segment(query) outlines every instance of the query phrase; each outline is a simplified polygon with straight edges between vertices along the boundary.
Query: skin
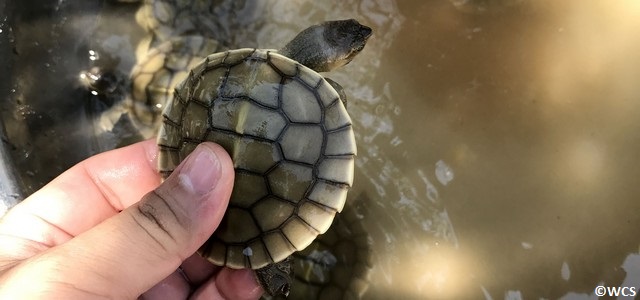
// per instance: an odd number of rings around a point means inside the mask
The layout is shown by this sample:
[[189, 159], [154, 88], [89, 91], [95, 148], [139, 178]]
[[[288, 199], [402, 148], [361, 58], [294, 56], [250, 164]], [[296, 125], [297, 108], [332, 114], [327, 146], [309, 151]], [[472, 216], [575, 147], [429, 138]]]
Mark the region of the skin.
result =
[[46, 298], [51, 299], [82, 299], [91, 298], [130, 299], [138, 297], [145, 299], [258, 299], [263, 293], [251, 270], [234, 270], [215, 266], [194, 253], [218, 226], [228, 203], [233, 184], [234, 172], [230, 158], [220, 146], [212, 143], [202, 143], [162, 185], [156, 170], [157, 146], [150, 140], [91, 157], [71, 168], [8, 212], [0, 221], [0, 299]]
[[321, 24], [312, 26], [304, 30], [299, 34], [279, 51], [283, 55], [301, 63], [317, 72], [327, 72], [347, 64], [354, 59], [356, 55], [362, 51], [372, 33], [371, 28], [360, 24], [354, 19], [345, 20], [328, 21]]

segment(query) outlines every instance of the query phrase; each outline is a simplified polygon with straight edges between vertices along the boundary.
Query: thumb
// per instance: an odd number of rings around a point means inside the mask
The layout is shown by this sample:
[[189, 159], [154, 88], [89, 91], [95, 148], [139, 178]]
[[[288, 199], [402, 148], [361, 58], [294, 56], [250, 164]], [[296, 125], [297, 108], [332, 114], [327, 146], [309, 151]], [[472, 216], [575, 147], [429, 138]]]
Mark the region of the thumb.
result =
[[141, 294], [176, 270], [183, 260], [191, 255], [202, 245], [218, 226], [225, 212], [233, 185], [234, 173], [231, 160], [223, 148], [212, 143], [205, 143], [198, 146], [161, 186], [144, 196], [142, 200], [113, 217], [62, 245], [35, 258], [30, 265], [37, 269], [37, 274], [51, 274], [49, 280], [56, 284], [63, 284], [83, 293], [74, 296], [98, 295], [116, 298], [134, 298]]

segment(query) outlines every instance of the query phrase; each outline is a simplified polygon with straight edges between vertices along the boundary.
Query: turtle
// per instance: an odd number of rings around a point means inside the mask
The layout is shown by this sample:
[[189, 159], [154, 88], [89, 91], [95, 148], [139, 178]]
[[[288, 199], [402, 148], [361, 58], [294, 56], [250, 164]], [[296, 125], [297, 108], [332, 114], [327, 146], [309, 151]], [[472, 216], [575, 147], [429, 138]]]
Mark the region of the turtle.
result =
[[140, 4], [135, 16], [136, 21], [147, 33], [138, 40], [135, 52], [136, 63], [127, 75], [117, 69], [117, 58], [110, 57], [108, 50], [98, 59], [98, 51], [90, 50], [90, 68], [79, 73], [79, 85], [91, 94], [87, 109], [89, 118], [93, 119], [93, 140], [95, 151], [99, 152], [126, 145], [155, 136], [161, 121], [161, 113], [176, 85], [187, 77], [189, 70], [208, 55], [221, 50], [222, 46], [211, 31], [214, 26], [212, 10], [216, 4], [210, 1], [142, 0], [115, 0], [127, 4], [135, 3]]
[[144, 44], [149, 44], [151, 48], [156, 45], [177, 36], [192, 35], [197, 35], [210, 38], [214, 36], [220, 37], [219, 26], [214, 11], [219, 4], [218, 1], [195, 0], [138, 0], [141, 4], [135, 15], [136, 22], [150, 34], [139, 43]]
[[352, 19], [325, 22], [305, 29], [279, 50], [251, 48], [236, 49], [210, 54], [190, 71], [188, 77], [176, 87], [172, 98], [165, 106], [157, 139], [159, 149], [158, 168], [164, 179], [202, 142], [211, 141], [218, 143], [230, 154], [235, 168], [235, 182], [228, 208], [219, 227], [197, 252], [214, 264], [234, 268], [254, 268], [260, 282], [269, 294], [287, 294], [289, 290], [291, 265], [290, 255], [305, 248], [319, 235], [327, 231], [335, 215], [343, 209], [348, 191], [353, 183], [356, 146], [351, 120], [346, 110], [346, 98], [342, 87], [337, 83], [319, 74], [347, 64], [363, 49], [372, 32], [370, 28]]
[[131, 95], [132, 101], [129, 102], [130, 108], [137, 120], [143, 124], [148, 125], [156, 132], [160, 122], [159, 114], [172, 97], [175, 86], [186, 78], [190, 69], [196, 66], [203, 58], [219, 49], [219, 43], [215, 40], [198, 35], [186, 35], [173, 37], [155, 47], [147, 49], [147, 45], [143, 40], [138, 47], [136, 55], [139, 63], [135, 65], [131, 72]]
[[366, 205], [372, 201], [366, 192], [362, 192], [359, 196], [349, 200], [341, 213], [337, 215], [328, 231], [320, 236], [309, 246], [303, 250], [293, 254], [294, 259], [293, 268], [294, 279], [289, 297], [296, 299], [361, 299], [367, 291], [370, 284], [369, 278], [373, 263], [372, 238], [363, 225], [363, 221], [366, 217], [365, 213]]
[[123, 75], [109, 67], [101, 66], [95, 66], [88, 70], [80, 73], [80, 84], [101, 100], [96, 103], [108, 107], [89, 110], [89, 115], [96, 115], [95, 111], [102, 112], [95, 117], [94, 126], [95, 143], [100, 144], [95, 147], [101, 150], [106, 150], [126, 145], [156, 136], [161, 122], [161, 114], [165, 104], [172, 98], [175, 86], [186, 78], [190, 69], [196, 65], [209, 54], [221, 49], [219, 43], [213, 39], [198, 35], [174, 36], [153, 47], [149, 46], [146, 37], [138, 46], [136, 52], [137, 63], [133, 67], [129, 75]]

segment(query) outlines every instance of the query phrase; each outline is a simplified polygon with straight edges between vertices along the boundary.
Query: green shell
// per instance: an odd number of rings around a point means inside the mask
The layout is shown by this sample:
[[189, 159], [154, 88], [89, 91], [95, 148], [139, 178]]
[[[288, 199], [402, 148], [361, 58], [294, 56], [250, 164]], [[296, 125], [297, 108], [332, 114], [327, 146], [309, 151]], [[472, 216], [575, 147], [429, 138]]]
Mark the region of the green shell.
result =
[[352, 184], [356, 146], [350, 118], [336, 90], [318, 73], [272, 50], [252, 49], [238, 49], [210, 55], [192, 70], [188, 78], [177, 87], [173, 100], [167, 105], [163, 114], [164, 121], [158, 136], [160, 151], [158, 160], [161, 173], [168, 176], [197, 145], [204, 141], [213, 141], [223, 146], [231, 156], [234, 163], [236, 177], [229, 207], [219, 228], [201, 248], [198, 252], [215, 264], [238, 268], [259, 268], [284, 259], [296, 251], [303, 250], [319, 235], [328, 229], [336, 213], [341, 211], [345, 203], [347, 192]]

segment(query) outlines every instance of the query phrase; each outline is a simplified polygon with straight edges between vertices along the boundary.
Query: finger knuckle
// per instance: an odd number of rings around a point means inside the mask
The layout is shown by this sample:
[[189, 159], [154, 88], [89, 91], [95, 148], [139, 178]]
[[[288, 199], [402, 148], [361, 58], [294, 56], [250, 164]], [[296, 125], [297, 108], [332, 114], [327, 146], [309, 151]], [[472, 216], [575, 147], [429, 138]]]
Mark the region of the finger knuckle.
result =
[[175, 205], [171, 205], [171, 201], [156, 191], [153, 191], [146, 195], [134, 211], [134, 221], [156, 242], [166, 249], [169, 243], [177, 243], [181, 232], [185, 229], [184, 222], [180, 221], [185, 219], [176, 211]]

